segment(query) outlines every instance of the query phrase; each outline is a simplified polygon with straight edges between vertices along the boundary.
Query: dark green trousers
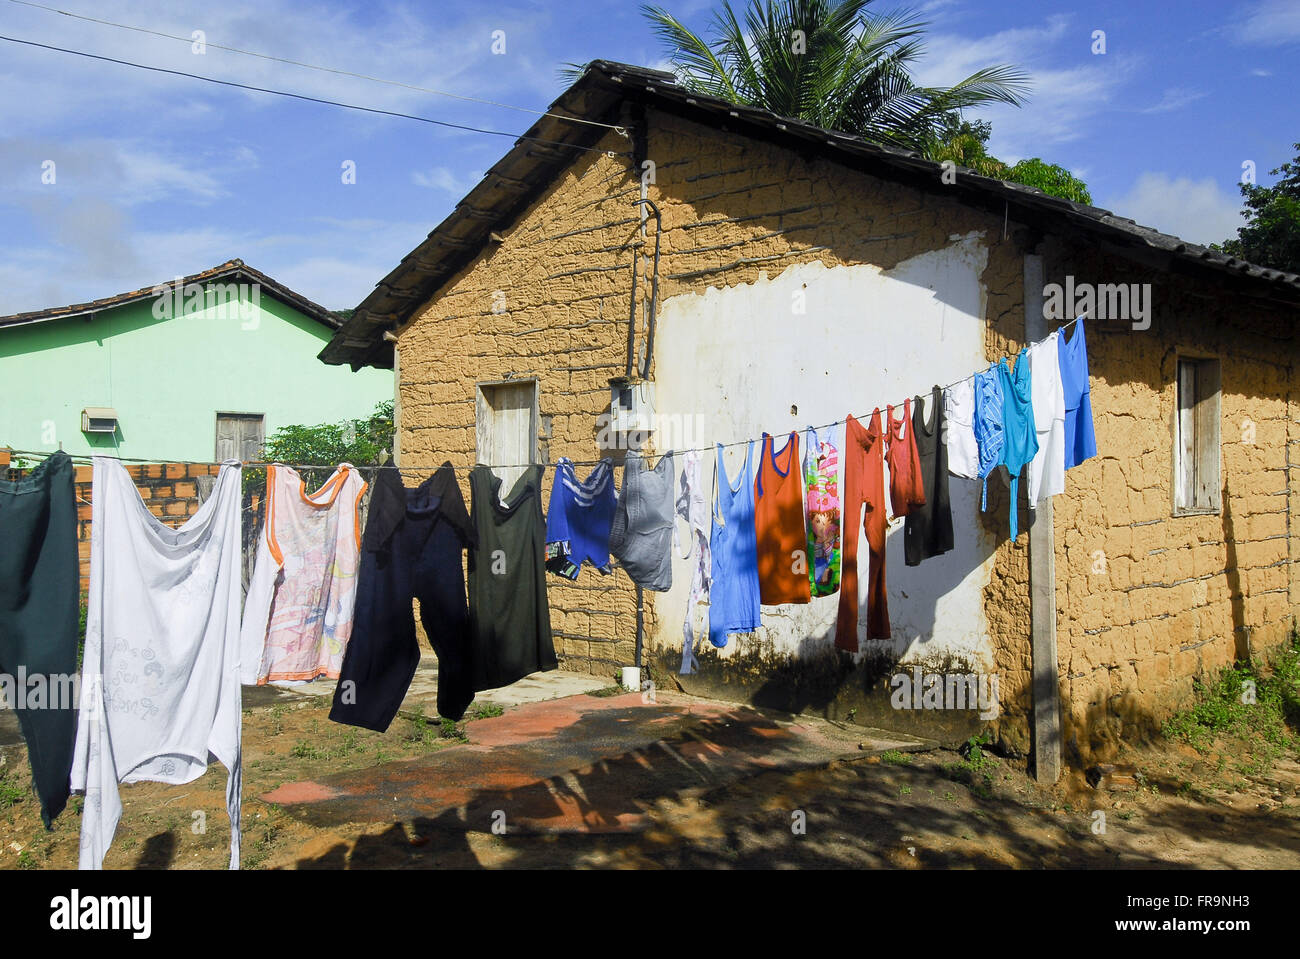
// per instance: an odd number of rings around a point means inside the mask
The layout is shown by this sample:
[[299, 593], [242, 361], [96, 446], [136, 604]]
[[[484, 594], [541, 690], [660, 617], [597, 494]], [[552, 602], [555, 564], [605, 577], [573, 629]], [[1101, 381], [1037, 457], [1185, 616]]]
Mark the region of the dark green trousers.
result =
[[78, 715], [70, 694], [77, 671], [79, 573], [73, 463], [61, 450], [44, 461], [25, 479], [16, 482], [0, 481], [0, 675], [0, 689], [13, 697], [28, 754], [45, 826], [67, 806]]

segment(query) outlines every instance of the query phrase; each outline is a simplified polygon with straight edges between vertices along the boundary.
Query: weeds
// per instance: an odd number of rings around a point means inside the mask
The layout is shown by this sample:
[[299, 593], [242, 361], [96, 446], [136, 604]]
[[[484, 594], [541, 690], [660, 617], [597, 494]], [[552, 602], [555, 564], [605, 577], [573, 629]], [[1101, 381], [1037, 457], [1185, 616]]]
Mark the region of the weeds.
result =
[[270, 735], [274, 736], [278, 736], [282, 734], [284, 730], [284, 721], [288, 711], [288, 707], [283, 704], [275, 704], [270, 711]]
[[299, 759], [319, 760], [328, 758], [326, 751], [315, 745], [300, 739], [290, 748], [290, 755]]
[[888, 750], [880, 754], [880, 762], [890, 765], [909, 766], [913, 763], [910, 755], [896, 750]]
[[241, 858], [241, 868], [257, 868], [267, 860], [274, 846], [279, 839], [280, 827], [269, 823], [265, 828], [262, 834], [253, 844], [253, 849], [243, 854]]
[[466, 717], [466, 721], [470, 721], [482, 719], [495, 718], [503, 715], [505, 710], [503, 706], [497, 703], [490, 702], [476, 703], [471, 706]]
[[1300, 748], [1296, 733], [1300, 728], [1300, 638], [1293, 637], [1291, 645], [1275, 656], [1268, 668], [1258, 669], [1253, 663], [1241, 662], [1223, 670], [1210, 685], [1194, 680], [1195, 705], [1167, 720], [1161, 729], [1165, 737], [1186, 742], [1199, 751], [1206, 751], [1217, 737], [1226, 735], [1263, 741], [1242, 771], [1265, 771], [1286, 752]]
[[944, 769], [949, 778], [967, 785], [977, 797], [987, 799], [993, 796], [994, 775], [998, 768], [997, 761], [983, 750], [992, 740], [988, 734], [980, 734], [969, 738], [960, 751], [963, 759], [958, 762], [945, 764]]
[[444, 718], [440, 720], [439, 737], [443, 739], [464, 743], [469, 741], [465, 733], [464, 726], [450, 719]]
[[28, 791], [24, 784], [18, 778], [5, 775], [0, 777], [0, 809], [7, 809], [23, 801], [28, 796]]

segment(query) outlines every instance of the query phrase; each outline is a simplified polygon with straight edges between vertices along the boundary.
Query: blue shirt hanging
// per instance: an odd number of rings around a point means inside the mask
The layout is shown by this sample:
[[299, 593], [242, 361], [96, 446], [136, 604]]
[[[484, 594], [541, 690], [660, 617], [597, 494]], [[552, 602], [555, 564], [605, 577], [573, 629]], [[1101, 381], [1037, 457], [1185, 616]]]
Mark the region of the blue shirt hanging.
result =
[[1006, 466], [1010, 480], [1010, 536], [1013, 541], [1018, 535], [1018, 486], [1020, 474], [1036, 455], [1039, 448], [1032, 405], [1032, 386], [1030, 366], [1027, 359], [1027, 350], [1022, 350], [1016, 360], [1013, 374], [1005, 357], [1000, 360], [997, 366], [1003, 400], [1003, 449], [1000, 464]]
[[609, 543], [611, 527], [616, 505], [612, 461], [603, 458], [582, 483], [578, 481], [571, 460], [566, 457], [558, 460], [547, 516], [546, 543], [546, 569], [572, 580], [577, 580], [583, 561], [588, 562], [601, 573], [608, 575], [611, 571]]
[[1064, 330], [1058, 338], [1058, 355], [1060, 371], [1065, 397], [1065, 469], [1070, 469], [1097, 454], [1090, 400], [1090, 383], [1084, 321], [1080, 318], [1071, 339], [1067, 342]]
[[987, 508], [987, 476], [1001, 463], [1004, 442], [1003, 421], [1004, 416], [1001, 381], [997, 368], [992, 365], [985, 371], [974, 375], [974, 393], [975, 401], [973, 429], [979, 453], [978, 474], [982, 482], [981, 501], [981, 512]]

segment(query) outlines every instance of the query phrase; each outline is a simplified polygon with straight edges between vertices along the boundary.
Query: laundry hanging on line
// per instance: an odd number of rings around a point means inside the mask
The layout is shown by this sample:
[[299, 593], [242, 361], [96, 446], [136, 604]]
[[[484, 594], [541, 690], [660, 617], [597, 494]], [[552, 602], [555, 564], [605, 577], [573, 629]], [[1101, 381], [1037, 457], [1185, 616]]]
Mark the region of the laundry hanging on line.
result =
[[[410, 598], [421, 600], [421, 616], [441, 664], [439, 713], [458, 719], [475, 692], [510, 683], [533, 671], [556, 668], [544, 569], [572, 576], [584, 561], [608, 569], [607, 547], [646, 589], [670, 587], [674, 514], [683, 515], [692, 543], [684, 558], [696, 557], [683, 633], [683, 673], [697, 668], [690, 607], [707, 612], [707, 634], [714, 647], [761, 626], [760, 532], [769, 556], [806, 550], [800, 584], [783, 602], [807, 602], [839, 591], [836, 646], [858, 650], [857, 548], [863, 526], [867, 539], [867, 639], [890, 637], [884, 552], [889, 512], [902, 517], [909, 566], [952, 549], [947, 475], [986, 480], [995, 465], [1006, 466], [1013, 488], [1027, 468], [1031, 506], [1064, 488], [1064, 472], [1095, 455], [1084, 325], [1079, 319], [1071, 339], [1064, 328], [1020, 352], [1013, 367], [1004, 360], [950, 387], [932, 389], [926, 414], [921, 396], [904, 400], [902, 419], [875, 409], [866, 426], [848, 415], [841, 450], [811, 427], [802, 461], [794, 432], [779, 451], [766, 434], [756, 464], [751, 440], [736, 485], [728, 477], [721, 443], [713, 447], [714, 489], [708, 523], [698, 451], [667, 451], [652, 469], [640, 454], [629, 454], [621, 494], [608, 459], [580, 483], [569, 460], [560, 461], [549, 516], [541, 512], [542, 466], [528, 467], [504, 501], [492, 469], [480, 465], [469, 472], [472, 510], [468, 520], [450, 462], [413, 492], [401, 486], [401, 469], [374, 466], [384, 479], [364, 562], [358, 502], [367, 485], [356, 468], [345, 463], [313, 494], [290, 466], [268, 464], [267, 517], [258, 539], [258, 565], [243, 616], [225, 611], [219, 626], [174, 638], [182, 655], [223, 664], [242, 661], [245, 682], [298, 682], [342, 677], [364, 694], [364, 707], [337, 689], [332, 719], [385, 729], [407, 689], [417, 661]], [[149, 517], [119, 461], [95, 458], [95, 479], [106, 492], [93, 497], [92, 602], [96, 617], [129, 618], [150, 603], [227, 604], [230, 598], [188, 580], [175, 592], [104, 572], [103, 536], [150, 560], [143, 544], [197, 542], [202, 526], [232, 508], [238, 526], [238, 462], [226, 462], [206, 507], [177, 532]], [[61, 782], [96, 790], [96, 820], [87, 839], [86, 863], [101, 862], [116, 823], [116, 783], [132, 777], [198, 776], [214, 756], [238, 779], [238, 737], [225, 720], [212, 724], [208, 754], [196, 746], [181, 767], [155, 769], [149, 756], [130, 769], [95, 766], [83, 700], [75, 757], [65, 763], [26, 724], [43, 815], [52, 818], [61, 806]], [[50, 490], [52, 514], [74, 508], [66, 454], [41, 454], [47, 462], [24, 481], [0, 486], [0, 529], [16, 542], [22, 526], [21, 494]], [[106, 645], [96, 619], [97, 669], [118, 668], [118, 701], [137, 690], [138, 675], [122, 665], [133, 650]], [[26, 538], [26, 549], [61, 557], [71, 604], [76, 602], [68, 542], [53, 526]], [[228, 712], [228, 680], [219, 664], [195, 688]], [[0, 667], [24, 656], [12, 625], [0, 634]], [[232, 864], [237, 864], [238, 784], [227, 794], [232, 816]], [[469, 588], [457, 579], [461, 549], [469, 550]], [[676, 456], [683, 457], [682, 497], [673, 505]], [[327, 584], [313, 594], [300, 586], [318, 574]], [[363, 642], [351, 646], [358, 616], [365, 622]], [[213, 532], [208, 541], [225, 558], [224, 539]], [[123, 741], [150, 734], [124, 726]], [[240, 631], [238, 652], [231, 653], [231, 625]], [[1017, 533], [1014, 494], [1009, 529]], [[499, 572], [491, 568], [495, 556], [506, 558]]]
[[226, 800], [231, 829], [230, 869], [240, 866], [241, 694], [239, 671], [240, 577], [240, 466], [236, 460], [223, 463], [211, 495], [195, 515], [178, 528], [167, 527], [148, 511], [125, 468], [112, 458], [95, 457], [92, 482], [93, 522], [81, 702], [71, 777], [72, 790], [86, 794], [81, 822], [80, 869], [100, 869], [123, 811], [118, 785], [146, 781], [183, 785], [203, 775], [213, 757], [228, 769]]

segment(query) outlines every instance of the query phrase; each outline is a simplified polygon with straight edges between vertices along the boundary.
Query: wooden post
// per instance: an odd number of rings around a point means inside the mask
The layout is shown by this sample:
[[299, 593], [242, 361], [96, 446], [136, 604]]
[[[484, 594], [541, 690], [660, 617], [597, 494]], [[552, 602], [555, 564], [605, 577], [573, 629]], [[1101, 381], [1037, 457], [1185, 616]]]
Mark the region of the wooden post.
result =
[[[1033, 742], [1035, 777], [1039, 783], [1052, 784], [1058, 781], [1061, 769], [1061, 736], [1058, 663], [1056, 635], [1057, 615], [1055, 580], [1054, 525], [1052, 500], [1048, 497], [1031, 512], [1032, 519], [1029, 532], [1032, 651]], [[1043, 316], [1044, 273], [1042, 255], [1025, 254], [1023, 276], [1025, 312], [1025, 339], [1030, 343], [1040, 340], [1050, 332]]]

